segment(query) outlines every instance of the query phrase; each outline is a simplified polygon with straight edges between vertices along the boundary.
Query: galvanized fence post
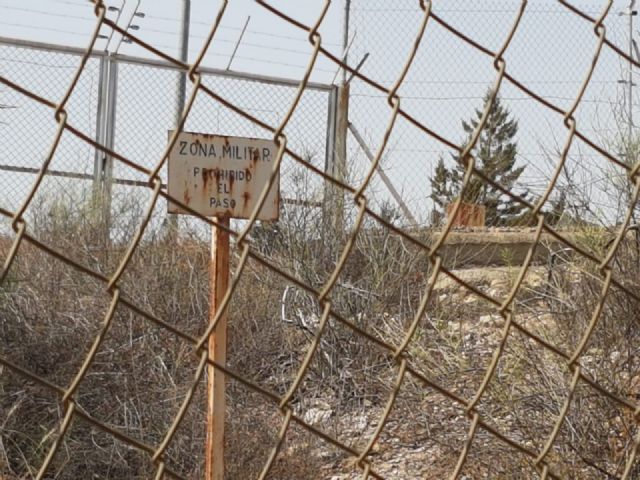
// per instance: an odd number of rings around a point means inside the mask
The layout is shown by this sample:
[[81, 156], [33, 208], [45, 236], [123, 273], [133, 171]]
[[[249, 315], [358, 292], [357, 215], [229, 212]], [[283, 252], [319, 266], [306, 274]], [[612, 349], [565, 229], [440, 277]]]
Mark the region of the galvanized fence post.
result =
[[[108, 148], [113, 150], [115, 134], [117, 75], [117, 63], [111, 53], [100, 57], [99, 71], [98, 98], [96, 114], [96, 142]], [[111, 156], [96, 148], [94, 160], [92, 196], [93, 206], [102, 228], [103, 240], [108, 243], [110, 234], [111, 187], [113, 176], [113, 160]]]
[[[330, 175], [334, 175], [336, 154], [336, 124], [337, 110], [338, 90], [338, 86], [333, 86], [328, 97], [328, 104], [326, 138], [325, 159], [324, 172]], [[324, 180], [323, 205], [323, 231], [327, 233], [331, 230], [333, 211], [333, 200], [335, 193], [335, 188], [331, 182]]]
[[[106, 93], [105, 86], [107, 82], [106, 78], [107, 70], [107, 56], [102, 56], [99, 63], [98, 86], [98, 96], [96, 114], [96, 123], [95, 140], [100, 144], [105, 144], [104, 138], [105, 124], [104, 112], [106, 109]], [[102, 173], [105, 154], [96, 148], [94, 158], [93, 181], [92, 189], [93, 193], [93, 203], [96, 207], [101, 204], [100, 200], [102, 187]]]
[[[346, 158], [347, 154], [348, 112], [349, 83], [338, 86], [334, 86], [330, 92], [327, 127], [327, 139], [325, 172], [341, 182], [345, 182], [347, 178]], [[344, 230], [344, 192], [329, 181], [325, 181], [324, 202], [324, 222], [325, 232], [334, 234], [336, 238], [341, 237]]]
[[[114, 55], [107, 55], [107, 64], [108, 70], [106, 91], [107, 97], [105, 115], [105, 127], [104, 146], [112, 150], [114, 149], [115, 139], [116, 115], [117, 90], [118, 76], [118, 62]], [[104, 160], [102, 178], [103, 182], [102, 191], [104, 214], [104, 222], [106, 238], [105, 239], [108, 243], [111, 225], [111, 201], [113, 177], [113, 158], [109, 155], [105, 155]]]

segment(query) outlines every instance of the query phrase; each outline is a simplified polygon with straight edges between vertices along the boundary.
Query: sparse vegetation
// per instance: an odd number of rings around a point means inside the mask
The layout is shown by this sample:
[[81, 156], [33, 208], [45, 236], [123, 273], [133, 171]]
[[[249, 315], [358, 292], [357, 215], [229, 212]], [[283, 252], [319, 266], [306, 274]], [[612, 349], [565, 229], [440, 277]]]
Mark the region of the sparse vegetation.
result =
[[[3, 357], [63, 388], [72, 381], [101, 327], [110, 297], [104, 285], [24, 241], [16, 261], [0, 289], [0, 347]], [[197, 361], [191, 345], [121, 304], [76, 397], [81, 408], [100, 422], [150, 445], [159, 445], [192, 381]], [[250, 259], [230, 305], [229, 368], [279, 396], [287, 391], [317, 330], [321, 309], [314, 295], [300, 289], [275, 271]], [[309, 369], [290, 405], [298, 416], [347, 445], [362, 449], [372, 434], [398, 374], [391, 354], [335, 318], [331, 319]], [[419, 307], [431, 269], [426, 252], [367, 216], [345, 266], [330, 294], [333, 310], [346, 321], [393, 346], [400, 345]], [[405, 355], [412, 368], [461, 398], [472, 399], [500, 342], [505, 322], [495, 307], [454, 281], [441, 274]], [[565, 359], [512, 326], [494, 374], [478, 404], [478, 412], [498, 431], [535, 452], [543, 447], [565, 402], [572, 373]], [[205, 327], [208, 308], [208, 244], [183, 224], [177, 238], [159, 234], [144, 239], [121, 281], [122, 290], [137, 306], [191, 335], [198, 336]], [[454, 468], [470, 424], [463, 407], [407, 374], [387, 424], [371, 458], [374, 469], [393, 479], [390, 466], [398, 455], [406, 462], [395, 478], [446, 477]], [[595, 266], [575, 255], [559, 258], [550, 277], [543, 266], [533, 265], [514, 302], [514, 321], [570, 357], [585, 332], [603, 285]], [[547, 458], [555, 472], [566, 478], [620, 478], [637, 432], [633, 415], [584, 382], [579, 382], [566, 420]], [[57, 394], [3, 367], [0, 377], [0, 474], [8, 478], [33, 478], [55, 439], [64, 412]], [[615, 395], [635, 400], [640, 393], [637, 326], [640, 304], [626, 293], [612, 286], [600, 319], [580, 361], [587, 375]], [[329, 248], [321, 242], [322, 209], [295, 206], [286, 208], [280, 223], [258, 225], [250, 237], [257, 252], [283, 271], [320, 290], [335, 267], [343, 244]], [[58, 478], [150, 478], [155, 468], [147, 456], [77, 417], [63, 441], [48, 475]], [[275, 441], [282, 419], [278, 406], [235, 380], [228, 380], [227, 479], [256, 478]], [[80, 214], [59, 204], [33, 223], [36, 237], [82, 264], [109, 276], [116, 268], [127, 244], [96, 244], [100, 229]], [[351, 478], [348, 456], [298, 427], [291, 428], [269, 478]], [[463, 472], [470, 478], [530, 478], [535, 470], [533, 462], [480, 428], [473, 443]], [[205, 390], [203, 381], [167, 453], [169, 466], [189, 478], [201, 477], [203, 464]], [[459, 265], [456, 274], [487, 295], [503, 299], [516, 279], [517, 265], [474, 272]], [[622, 244], [612, 264], [629, 289], [636, 289], [640, 265], [632, 239]], [[593, 229], [576, 236], [583, 248], [601, 254], [608, 237]], [[416, 232], [425, 243], [431, 243], [430, 231]]]

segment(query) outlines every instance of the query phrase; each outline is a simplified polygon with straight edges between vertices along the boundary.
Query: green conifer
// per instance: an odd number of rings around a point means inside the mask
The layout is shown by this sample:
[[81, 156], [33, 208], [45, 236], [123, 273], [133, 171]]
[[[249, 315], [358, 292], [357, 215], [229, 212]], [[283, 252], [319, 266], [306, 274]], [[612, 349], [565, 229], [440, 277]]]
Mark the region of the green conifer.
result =
[[[515, 192], [522, 197], [528, 197], [528, 191], [517, 192], [517, 181], [524, 171], [525, 166], [516, 166], [517, 146], [515, 139], [518, 129], [517, 121], [511, 117], [510, 111], [502, 105], [500, 97], [497, 96], [489, 113], [488, 119], [472, 152], [477, 169], [508, 191]], [[495, 187], [478, 176], [473, 175], [461, 201], [482, 205], [486, 208], [486, 224], [494, 226], [521, 224], [528, 215], [527, 207], [508, 197]], [[432, 192], [430, 197], [442, 212], [446, 205], [458, 199], [462, 185], [465, 172], [465, 167], [457, 153], [452, 155], [456, 165], [448, 169], [440, 157], [434, 176], [431, 179]], [[469, 141], [483, 114], [484, 109], [475, 111], [475, 117], [468, 122], [463, 121], [462, 125]], [[488, 91], [485, 95], [483, 104], [486, 105], [492, 92]]]

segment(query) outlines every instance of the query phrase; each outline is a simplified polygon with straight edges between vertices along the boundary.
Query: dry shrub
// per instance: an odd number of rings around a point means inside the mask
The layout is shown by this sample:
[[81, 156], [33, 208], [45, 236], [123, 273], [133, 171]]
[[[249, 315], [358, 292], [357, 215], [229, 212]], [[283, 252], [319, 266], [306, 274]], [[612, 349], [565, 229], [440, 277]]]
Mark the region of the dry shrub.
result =
[[[65, 389], [72, 381], [101, 327], [110, 298], [103, 285], [24, 241], [16, 261], [0, 288], [0, 350], [5, 358]], [[192, 381], [197, 361], [191, 345], [120, 304], [105, 339], [76, 395], [81, 408], [111, 427], [155, 446], [161, 441]], [[230, 304], [228, 366], [246, 378], [281, 397], [289, 388], [313, 339], [322, 313], [316, 296], [250, 258]], [[395, 346], [400, 344], [418, 308], [431, 269], [425, 252], [367, 216], [346, 264], [329, 296], [333, 310], [343, 319]], [[290, 405], [302, 417], [320, 404], [328, 404], [328, 417], [318, 427], [348, 443], [344, 432], [354, 412], [378, 412], [387, 399], [396, 372], [386, 353], [335, 317], [330, 319], [312, 363]], [[538, 452], [542, 448], [566, 399], [571, 374], [564, 359], [524, 335], [511, 330], [490, 385], [478, 404], [479, 412], [504, 434]], [[411, 365], [455, 393], [469, 399], [477, 390], [499, 340], [501, 326], [492, 323], [495, 307], [464, 294], [463, 287], [454, 284], [435, 293], [406, 352]], [[185, 228], [145, 236], [121, 280], [123, 294], [144, 310], [194, 336], [201, 334], [207, 322], [209, 305], [208, 244]], [[558, 472], [583, 478], [619, 477], [630, 452], [636, 429], [632, 414], [582, 382], [577, 388], [568, 415], [548, 458]], [[55, 393], [4, 368], [0, 377], [0, 474], [8, 478], [33, 478], [55, 438], [64, 411]], [[515, 304], [516, 320], [569, 356], [583, 336], [603, 285], [595, 267], [573, 255], [555, 269], [549, 284], [528, 288]], [[332, 273], [345, 246], [345, 237], [325, 238], [323, 210], [310, 207], [288, 207], [279, 223], [257, 225], [250, 234], [256, 252], [283, 271], [319, 291]], [[640, 391], [637, 320], [640, 316], [639, 303], [619, 288], [611, 287], [601, 316], [580, 360], [589, 376], [613, 393], [636, 401]], [[227, 381], [227, 478], [256, 478], [274, 443], [283, 418], [276, 405], [236, 381]], [[83, 478], [93, 474], [107, 478], [149, 478], [154, 467], [143, 454], [82, 421], [75, 420], [50, 469], [62, 478]], [[434, 469], [452, 465], [462, 441], [459, 407], [415, 381], [405, 381], [392, 434], [404, 439], [417, 424], [438, 435], [421, 435], [419, 441], [444, 453], [434, 460]], [[101, 229], [86, 215], [59, 207], [53, 214], [34, 223], [38, 239], [106, 276], [114, 272], [126, 249], [126, 242], [99, 242]], [[337, 453], [327, 454], [328, 447], [292, 429], [274, 466], [272, 478], [310, 478], [345, 467]], [[192, 404], [166, 453], [170, 467], [191, 478], [201, 477], [203, 466], [205, 388], [202, 378]], [[514, 458], [512, 449], [482, 431], [473, 443], [466, 472], [473, 477], [499, 472], [502, 478], [528, 478], [534, 470], [530, 461]], [[628, 287], [637, 290], [640, 267], [635, 243], [623, 243], [612, 265]], [[475, 286], [485, 291], [489, 286], [481, 282]]]
[[[25, 241], [0, 292], [1, 352], [9, 360], [65, 389], [77, 373], [102, 325], [111, 298], [103, 284]], [[80, 408], [107, 425], [153, 446], [161, 441], [193, 380], [197, 359], [189, 344], [120, 303], [95, 358], [76, 392]], [[229, 321], [229, 367], [280, 396], [286, 392], [314, 335], [321, 310], [314, 298], [298, 294], [299, 302], [288, 305], [295, 322], [282, 316], [282, 297], [290, 281], [251, 260], [233, 297]], [[192, 335], [201, 334], [207, 322], [209, 305], [208, 244], [184, 229], [177, 232], [161, 231], [143, 238], [119, 283], [123, 295], [145, 311]], [[1, 429], [0, 472], [8, 478], [29, 477], [36, 473], [55, 437], [64, 412], [58, 396], [4, 368], [0, 383], [3, 392], [2, 417], [6, 419]], [[376, 387], [380, 361], [352, 330], [328, 327], [321, 351], [295, 399], [299, 413], [320, 398], [339, 404], [351, 402], [361, 405], [363, 398], [375, 399], [384, 386]], [[155, 467], [130, 447], [82, 421], [75, 419], [50, 468], [62, 478], [82, 478], [92, 473], [111, 478], [149, 478]], [[281, 425], [281, 412], [257, 398], [236, 382], [228, 381], [227, 478], [248, 478], [255, 476], [275, 441], [274, 432]], [[36, 238], [75, 261], [108, 276], [115, 271], [126, 250], [127, 242], [100, 242], [102, 229], [92, 214], [58, 204], [32, 222]], [[292, 209], [279, 225], [279, 231], [265, 235], [269, 244], [261, 246], [259, 234], [270, 226], [259, 226], [251, 237], [268, 259], [315, 288], [330, 275], [340, 251], [327, 248], [322, 255], [317, 255], [318, 231], [309, 226], [323, 213], [315, 208]], [[404, 272], [385, 271], [382, 263], [402, 252], [400, 245], [378, 251], [378, 258], [367, 257], [371, 251], [366, 244], [363, 266], [348, 269], [349, 290], [335, 294], [335, 305], [343, 310], [345, 317], [368, 328], [367, 322], [393, 307], [397, 293], [374, 296], [375, 302], [367, 302], [362, 293], [384, 285], [390, 289], [393, 274], [396, 290]], [[204, 389], [201, 381], [191, 406], [168, 449], [169, 465], [188, 477], [202, 475], [204, 435]], [[276, 463], [280, 479], [286, 470], [291, 478], [306, 478], [317, 464], [299, 456], [283, 454]], [[375, 231], [365, 237], [365, 241], [390, 241]], [[133, 232], [125, 231], [119, 238], [130, 239]], [[368, 282], [376, 268], [375, 285]], [[294, 435], [287, 440], [296, 444]]]

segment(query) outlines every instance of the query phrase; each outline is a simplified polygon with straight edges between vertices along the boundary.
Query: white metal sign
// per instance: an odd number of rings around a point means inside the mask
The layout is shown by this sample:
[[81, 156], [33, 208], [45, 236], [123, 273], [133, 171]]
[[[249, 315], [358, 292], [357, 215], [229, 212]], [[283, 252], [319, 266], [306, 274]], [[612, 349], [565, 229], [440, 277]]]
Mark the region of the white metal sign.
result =
[[[276, 157], [277, 149], [273, 141], [269, 140], [186, 132], [181, 131], [168, 159], [168, 193], [175, 198], [204, 216], [214, 216], [236, 218], [249, 218], [263, 189], [268, 182]], [[261, 220], [276, 220], [279, 214], [279, 177], [277, 177], [257, 218]], [[173, 202], [168, 203], [168, 213], [189, 213]]]

